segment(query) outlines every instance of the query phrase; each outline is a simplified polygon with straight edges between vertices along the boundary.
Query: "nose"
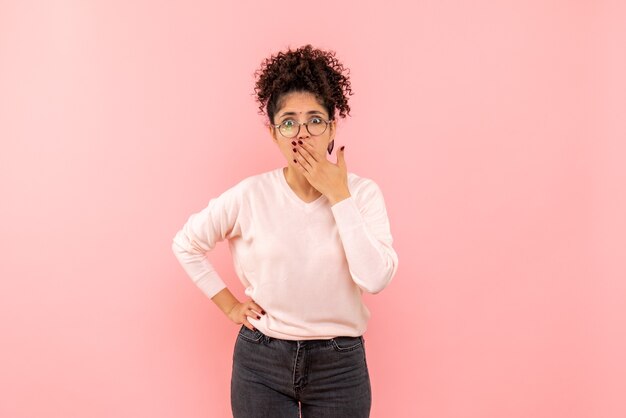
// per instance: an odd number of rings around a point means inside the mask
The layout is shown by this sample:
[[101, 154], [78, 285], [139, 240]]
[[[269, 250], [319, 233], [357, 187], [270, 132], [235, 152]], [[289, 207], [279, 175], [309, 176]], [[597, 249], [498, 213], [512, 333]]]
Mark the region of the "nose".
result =
[[308, 138], [309, 136], [308, 130], [306, 125], [302, 124], [300, 124], [299, 127], [299, 131], [297, 135], [297, 138], [300, 139]]

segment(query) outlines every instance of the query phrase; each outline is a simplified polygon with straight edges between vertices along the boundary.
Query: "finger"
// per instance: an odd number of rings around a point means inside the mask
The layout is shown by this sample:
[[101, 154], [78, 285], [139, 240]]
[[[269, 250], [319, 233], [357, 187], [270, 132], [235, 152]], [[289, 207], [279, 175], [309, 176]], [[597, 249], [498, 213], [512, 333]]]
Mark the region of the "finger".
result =
[[344, 168], [346, 167], [345, 158], [345, 146], [342, 146], [338, 152], [337, 153], [337, 165], [342, 168]]
[[300, 173], [304, 175], [304, 177], [308, 180], [310, 180], [310, 175], [309, 171], [298, 162], [296, 165], [297, 169]]
[[261, 313], [257, 312], [250, 307], [248, 308], [249, 312], [246, 312], [246, 315], [253, 318], [258, 319], [260, 319], [260, 314]]
[[255, 300], [250, 299], [247, 303], [247, 310], [251, 312], [252, 314], [252, 316], [258, 317], [260, 314], [262, 310], [254, 301]]
[[309, 179], [310, 173], [308, 172], [306, 167], [302, 165], [301, 161], [303, 161], [301, 155], [299, 158], [299, 155], [294, 155], [294, 164], [296, 168], [300, 173], [304, 175], [307, 180]]
[[254, 326], [244, 317], [243, 323], [244, 325], [245, 326], [252, 331], [254, 331], [256, 330]]
[[312, 168], [312, 165], [311, 164], [301, 153], [299, 149], [297, 153], [296, 151], [296, 158], [298, 162], [302, 167], [308, 171]]
[[309, 159], [309, 157], [315, 161], [319, 161], [319, 156], [313, 146], [307, 142], [300, 141], [304, 143], [302, 143], [300, 148], [304, 151], [303, 155]]
[[266, 314], [265, 313], [264, 309], [257, 304], [258, 303], [252, 302], [251, 304], [256, 311], [262, 314]]
[[300, 165], [304, 164], [304, 160], [305, 161], [299, 152], [299, 151], [294, 144], [294, 146], [292, 150], [293, 151], [294, 163], [296, 163], [296, 165]]

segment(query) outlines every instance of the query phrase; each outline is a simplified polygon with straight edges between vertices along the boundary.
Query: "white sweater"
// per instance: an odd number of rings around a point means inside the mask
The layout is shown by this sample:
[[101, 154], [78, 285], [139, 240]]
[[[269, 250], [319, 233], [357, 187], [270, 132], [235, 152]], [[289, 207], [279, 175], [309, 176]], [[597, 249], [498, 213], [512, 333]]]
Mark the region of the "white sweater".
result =
[[362, 300], [362, 292], [378, 293], [388, 285], [397, 271], [398, 257], [392, 246], [392, 235], [382, 192], [373, 180], [348, 172], [348, 185], [351, 196], [332, 205], [324, 195], [309, 204], [298, 197], [288, 184], [282, 167], [246, 178], [210, 201], [204, 209], [191, 215], [173, 239], [172, 250], [187, 274], [209, 299], [227, 286], [205, 256], [206, 252], [212, 250], [219, 241], [228, 240], [236, 273], [244, 286], [244, 292], [267, 312], [259, 319], [248, 317], [251, 324], [268, 336], [290, 340], [327, 339], [339, 336], [360, 336], [366, 331], [370, 313]]

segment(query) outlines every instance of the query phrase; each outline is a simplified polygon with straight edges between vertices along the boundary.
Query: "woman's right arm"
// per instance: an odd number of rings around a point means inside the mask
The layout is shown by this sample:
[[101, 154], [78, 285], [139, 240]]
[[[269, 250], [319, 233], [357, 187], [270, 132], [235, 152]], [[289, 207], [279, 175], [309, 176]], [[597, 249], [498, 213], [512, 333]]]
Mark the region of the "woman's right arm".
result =
[[198, 287], [234, 322], [238, 324], [244, 324], [251, 329], [255, 328], [247, 321], [247, 316], [259, 316], [253, 310], [263, 314], [263, 309], [252, 300], [239, 302], [231, 292], [207, 258], [206, 253], [214, 248], [218, 241], [235, 237], [240, 233], [237, 221], [240, 204], [237, 187], [233, 187], [220, 195], [210, 200], [209, 204], [199, 212], [190, 215], [187, 221], [174, 237], [172, 243], [172, 251], [187, 274]]

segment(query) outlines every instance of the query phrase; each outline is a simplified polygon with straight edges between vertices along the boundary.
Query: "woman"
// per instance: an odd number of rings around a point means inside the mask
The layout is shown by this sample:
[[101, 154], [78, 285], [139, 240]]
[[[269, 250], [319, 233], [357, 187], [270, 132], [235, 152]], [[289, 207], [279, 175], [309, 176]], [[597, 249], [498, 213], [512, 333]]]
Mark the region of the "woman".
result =
[[[201, 290], [236, 324], [241, 324], [234, 348], [231, 388], [231, 406], [235, 418], [270, 417], [304, 417], [368, 417], [371, 405], [371, 389], [363, 336], [370, 314], [361, 297], [363, 291], [374, 294], [386, 287], [397, 271], [398, 257], [392, 246], [392, 237], [382, 192], [374, 181], [347, 171], [342, 145], [335, 164], [327, 160], [325, 153], [331, 154], [336, 132], [335, 109], [342, 118], [350, 111], [346, 94], [352, 94], [348, 77], [332, 51], [323, 51], [307, 45], [295, 50], [289, 49], [265, 59], [257, 73], [255, 91], [261, 115], [267, 111], [269, 135], [287, 161], [286, 166], [246, 178], [210, 201], [205, 209], [191, 215], [173, 240], [172, 249], [186, 272]], [[206, 252], [226, 238], [229, 243], [236, 271], [250, 299], [242, 302], [236, 299], [206, 258]]]

